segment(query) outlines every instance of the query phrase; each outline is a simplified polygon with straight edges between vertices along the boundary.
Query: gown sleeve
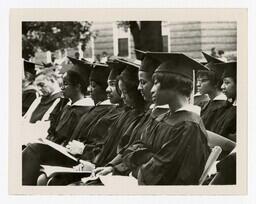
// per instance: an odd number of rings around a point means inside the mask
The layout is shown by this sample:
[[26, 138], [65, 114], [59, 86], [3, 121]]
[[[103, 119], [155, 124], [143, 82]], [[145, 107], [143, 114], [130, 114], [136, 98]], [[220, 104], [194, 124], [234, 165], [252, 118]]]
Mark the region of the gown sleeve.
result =
[[199, 125], [189, 122], [184, 122], [176, 127], [178, 128], [173, 128], [170, 132], [170, 139], [165, 142], [162, 146], [159, 151], [154, 154], [143, 164], [139, 167], [138, 180], [139, 184], [148, 185], [166, 184], [181, 185], [185, 185], [198, 184], [198, 181], [203, 171], [206, 160], [208, 155], [204, 153], [208, 151], [204, 147], [204, 145], [202, 145], [205, 141], [202, 142], [204, 135], [201, 131]]

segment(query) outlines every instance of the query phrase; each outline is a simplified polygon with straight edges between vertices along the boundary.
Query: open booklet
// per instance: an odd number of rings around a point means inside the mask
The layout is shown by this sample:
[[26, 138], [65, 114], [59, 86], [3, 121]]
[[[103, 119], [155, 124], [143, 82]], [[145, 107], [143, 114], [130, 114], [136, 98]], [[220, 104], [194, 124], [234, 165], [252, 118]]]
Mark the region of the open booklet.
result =
[[86, 177], [87, 175], [87, 177], [91, 175], [92, 169], [90, 170], [82, 171], [78, 171], [74, 169], [69, 167], [53, 166], [45, 165], [41, 165], [41, 167], [40, 171], [43, 173], [45, 173], [48, 178], [51, 177], [52, 177], [58, 174], [80, 174], [84, 177]]
[[42, 138], [38, 139], [38, 141], [43, 143], [44, 144], [49, 146], [61, 153], [71, 159], [75, 161], [78, 161], [78, 159], [76, 158], [68, 152], [66, 148], [49, 140], [45, 138]]

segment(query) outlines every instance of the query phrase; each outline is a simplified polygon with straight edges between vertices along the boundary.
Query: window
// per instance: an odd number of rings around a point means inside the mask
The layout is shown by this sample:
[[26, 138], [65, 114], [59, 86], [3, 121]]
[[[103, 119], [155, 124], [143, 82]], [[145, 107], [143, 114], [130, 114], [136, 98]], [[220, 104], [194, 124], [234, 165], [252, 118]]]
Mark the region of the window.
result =
[[163, 48], [163, 52], [168, 52], [168, 35], [163, 35], [162, 38]]
[[126, 56], [126, 58], [129, 54], [128, 45], [128, 38], [119, 38], [118, 41], [118, 55], [121, 56]]

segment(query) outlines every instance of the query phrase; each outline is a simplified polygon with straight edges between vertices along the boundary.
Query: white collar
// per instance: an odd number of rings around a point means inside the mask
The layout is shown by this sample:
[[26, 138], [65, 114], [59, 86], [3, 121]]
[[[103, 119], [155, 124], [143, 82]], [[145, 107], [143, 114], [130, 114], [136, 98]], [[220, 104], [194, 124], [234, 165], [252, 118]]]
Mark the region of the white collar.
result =
[[159, 108], [162, 109], [160, 108], [165, 109], [169, 109], [169, 105], [167, 104], [163, 105], [159, 105], [151, 104], [149, 107], [149, 109], [157, 109]]
[[222, 100], [226, 101], [227, 99], [226, 95], [222, 93], [220, 93], [220, 94], [216, 96], [213, 100], [214, 101], [218, 100]]
[[115, 105], [111, 103], [109, 99], [108, 99], [106, 100], [105, 100], [96, 104], [97, 105]]
[[90, 98], [83, 98], [79, 100], [72, 104], [71, 105], [71, 101], [69, 101], [67, 105], [74, 106], [94, 106], [94, 103], [92, 99]]
[[199, 115], [200, 117], [201, 107], [200, 107], [196, 105], [188, 104], [175, 111], [176, 112], [180, 111], [184, 111], [185, 110], [186, 111], [193, 112]]

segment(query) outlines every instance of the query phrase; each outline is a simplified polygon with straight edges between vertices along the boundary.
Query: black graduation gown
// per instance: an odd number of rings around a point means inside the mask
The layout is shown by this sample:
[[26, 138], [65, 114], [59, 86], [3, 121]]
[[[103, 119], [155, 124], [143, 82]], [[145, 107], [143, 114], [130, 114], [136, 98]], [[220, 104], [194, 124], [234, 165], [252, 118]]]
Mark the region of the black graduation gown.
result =
[[[115, 120], [113, 124], [109, 127], [107, 136], [102, 149], [95, 159], [94, 162], [98, 166], [103, 166], [113, 159], [116, 156], [117, 152], [117, 147], [125, 132], [130, 125], [135, 122], [135, 123], [139, 121], [139, 120], [143, 115], [143, 110], [131, 109], [127, 108], [127, 109], [123, 111], [120, 115], [117, 120]], [[86, 156], [86, 153], [82, 155]]]
[[230, 102], [222, 100], [217, 100], [215, 101], [211, 101], [203, 110], [202, 108], [201, 115], [202, 119], [206, 128], [206, 129], [221, 135], [225, 137], [234, 141], [236, 141], [236, 137], [234, 136], [236, 132], [236, 107], [231, 104]]
[[201, 119], [197, 114], [185, 110], [176, 112], [171, 115], [165, 114], [150, 123], [143, 133], [141, 141], [137, 145], [132, 152], [132, 149], [124, 153], [123, 161], [129, 168], [133, 170], [133, 174], [137, 177], [139, 184], [144, 185], [194, 185], [198, 184], [199, 179], [204, 169], [205, 164], [210, 152], [210, 149], [207, 144], [207, 134]]
[[94, 142], [98, 139], [96, 138], [92, 138], [88, 135], [90, 128], [92, 128], [95, 124], [100, 119], [112, 109], [115, 105], [111, 104], [101, 105], [100, 104], [90, 109], [90, 111], [82, 116], [78, 122], [69, 141], [76, 140], [77, 140], [84, 143], [85, 144], [90, 144]]
[[52, 142], [53, 141], [56, 143], [66, 145], [67, 143], [70, 139], [74, 130], [76, 127], [82, 116], [82, 115], [87, 114], [92, 107], [90, 106], [80, 106], [72, 105], [74, 106], [67, 105], [63, 110], [61, 115], [56, 126], [54, 134], [54, 138], [52, 138]]
[[109, 162], [108, 165], [113, 166], [115, 170], [114, 174], [118, 174], [125, 175], [129, 173], [129, 168], [123, 163], [122, 162], [122, 156], [123, 152], [130, 148], [133, 149], [132, 146], [135, 142], [135, 146], [136, 146], [136, 142], [141, 140], [141, 135], [150, 124], [152, 121], [156, 119], [159, 115], [163, 114], [169, 110], [170, 109], [164, 108], [156, 108], [154, 109], [149, 109], [143, 116], [139, 121], [140, 122], [131, 124], [123, 136], [122, 139], [119, 144], [118, 150], [119, 158], [116, 158]]
[[[34, 123], [42, 119], [42, 118], [47, 111], [52, 105], [57, 98], [63, 98], [63, 95], [61, 91], [50, 96], [43, 96], [40, 103], [34, 111], [31, 116], [30, 122], [33, 123]], [[52, 112], [55, 112], [57, 108], [56, 106]]]
[[231, 140], [236, 142], [236, 106], [234, 106], [229, 102], [227, 102], [227, 105], [221, 116], [218, 118], [217, 122], [213, 128], [214, 128], [215, 132]]
[[28, 90], [24, 90], [22, 93], [22, 116], [24, 116], [27, 111], [28, 110], [30, 106], [36, 98], [37, 96], [37, 91], [34, 89], [26, 89]]
[[[77, 162], [70, 159], [66, 156], [51, 148], [44, 144], [38, 143], [31, 143], [33, 144], [28, 144], [26, 148], [22, 152], [22, 181], [23, 185], [35, 185], [40, 172], [40, 165], [45, 164], [43, 165], [66, 166], [71, 167], [78, 164]], [[77, 106], [75, 105], [71, 106], [67, 105], [63, 110], [56, 126], [56, 130], [52, 132], [56, 135], [50, 139], [58, 144], [62, 143], [70, 137], [74, 129], [82, 115], [89, 111], [90, 106]]]
[[86, 140], [90, 142], [89, 143], [87, 142], [84, 149], [82, 157], [85, 161], [86, 160], [92, 161], [100, 152], [107, 136], [109, 127], [118, 119], [125, 107], [123, 106], [116, 106], [118, 107], [113, 107], [110, 111], [103, 116], [97, 121], [96, 121], [94, 125], [92, 125], [90, 129], [89, 129], [86, 137], [89, 138]]

